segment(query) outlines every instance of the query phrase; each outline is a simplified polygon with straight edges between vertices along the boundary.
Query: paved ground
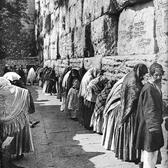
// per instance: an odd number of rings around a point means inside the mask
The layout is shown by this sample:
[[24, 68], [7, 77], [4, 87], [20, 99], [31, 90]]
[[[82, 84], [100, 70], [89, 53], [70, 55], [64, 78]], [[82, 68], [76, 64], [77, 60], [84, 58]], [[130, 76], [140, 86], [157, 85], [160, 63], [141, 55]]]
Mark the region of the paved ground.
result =
[[35, 86], [32, 88], [30, 88], [33, 94], [34, 100], [35, 100], [36, 112], [33, 117], [41, 121], [37, 127], [32, 129], [33, 138], [35, 147], [35, 152], [30, 154], [25, 155], [24, 159], [15, 163], [18, 165], [22, 166], [26, 168], [136, 168], [137, 166], [132, 163], [126, 163], [116, 159], [113, 153], [104, 149], [101, 145], [101, 135], [96, 134], [84, 129], [77, 121], [73, 121], [67, 118], [66, 114], [59, 111], [60, 103], [55, 96], [46, 95], [42, 94], [41, 89]]

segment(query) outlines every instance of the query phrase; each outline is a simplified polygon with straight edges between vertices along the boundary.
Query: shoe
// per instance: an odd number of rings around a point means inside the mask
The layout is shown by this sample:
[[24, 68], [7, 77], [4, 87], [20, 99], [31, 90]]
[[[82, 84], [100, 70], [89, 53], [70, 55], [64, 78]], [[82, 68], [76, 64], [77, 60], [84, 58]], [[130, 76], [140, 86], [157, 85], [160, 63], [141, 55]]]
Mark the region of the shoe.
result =
[[24, 158], [24, 154], [20, 154], [22, 155], [17, 155], [16, 158], [16, 160], [19, 160]]
[[30, 127], [33, 128], [38, 124], [41, 122], [39, 121], [35, 121], [34, 123], [33, 121]]
[[143, 168], [143, 162], [140, 162], [139, 164], [139, 168]]

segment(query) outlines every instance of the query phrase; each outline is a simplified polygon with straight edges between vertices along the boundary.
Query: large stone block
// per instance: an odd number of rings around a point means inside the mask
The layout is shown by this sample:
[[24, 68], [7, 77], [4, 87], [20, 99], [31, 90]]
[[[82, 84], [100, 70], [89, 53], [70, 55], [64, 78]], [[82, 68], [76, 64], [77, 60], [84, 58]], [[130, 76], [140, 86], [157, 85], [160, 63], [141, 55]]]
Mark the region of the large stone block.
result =
[[154, 55], [148, 55], [148, 57], [145, 55], [128, 55], [122, 56], [124, 55], [117, 56], [119, 55], [113, 56], [103, 57], [102, 60], [102, 69], [103, 69], [107, 72], [105, 73], [108, 78], [117, 79], [117, 80], [119, 79], [132, 70], [135, 65], [139, 63], [144, 63], [148, 68], [151, 65], [156, 58], [156, 55], [152, 54]]
[[116, 14], [120, 12], [125, 8], [134, 4], [138, 4], [143, 2], [147, 2], [151, 0], [84, 0], [83, 5], [83, 22], [84, 24], [88, 24], [91, 20], [92, 21], [106, 13], [112, 14]]
[[69, 27], [70, 25], [70, 30], [74, 29], [75, 28], [81, 27], [82, 25], [82, 3], [81, 1], [77, 1], [77, 3], [69, 8], [69, 20], [70, 24]]
[[155, 39], [154, 34], [155, 27], [154, 22], [154, 7], [152, 2], [148, 2], [150, 3], [140, 4], [142, 5], [136, 5], [132, 7], [130, 7], [122, 11], [119, 18], [118, 37], [118, 53], [119, 55], [140, 54], [151, 54], [155, 53], [156, 47]]
[[84, 0], [83, 7], [83, 24], [87, 24], [94, 20], [95, 19], [99, 17], [103, 14], [103, 0], [91, 0], [93, 1], [88, 0]]
[[66, 7], [64, 6], [62, 7], [60, 7], [59, 12], [59, 32], [60, 36], [64, 36], [66, 33]]
[[71, 37], [71, 33], [68, 34], [64, 36], [59, 37], [59, 53], [61, 57], [61, 59], [63, 59], [67, 58], [67, 56], [71, 57], [72, 55], [72, 44]]
[[162, 0], [154, 0], [155, 12], [155, 16], [156, 32], [156, 37], [158, 48], [158, 52], [160, 53], [164, 53], [168, 52], [168, 1]]
[[94, 50], [94, 55], [97, 56], [103, 56], [112, 55], [116, 54], [117, 46], [117, 33], [118, 23], [118, 19], [116, 16], [102, 15], [104, 16], [100, 17], [92, 22], [91, 25], [91, 39]]
[[82, 1], [80, 0], [69, 0], [68, 5], [68, 7], [72, 7], [73, 6], [79, 1]]
[[43, 50], [44, 56], [44, 60], [50, 59], [49, 58], [49, 50], [50, 40], [50, 36], [47, 34], [45, 34], [44, 41], [44, 46]]
[[84, 51], [85, 43], [85, 39], [84, 35], [85, 37], [85, 32], [83, 31], [85, 31], [83, 27], [81, 27], [79, 28], [74, 30], [74, 44], [73, 42], [74, 46], [74, 57], [77, 58], [83, 57], [84, 53], [83, 53]]

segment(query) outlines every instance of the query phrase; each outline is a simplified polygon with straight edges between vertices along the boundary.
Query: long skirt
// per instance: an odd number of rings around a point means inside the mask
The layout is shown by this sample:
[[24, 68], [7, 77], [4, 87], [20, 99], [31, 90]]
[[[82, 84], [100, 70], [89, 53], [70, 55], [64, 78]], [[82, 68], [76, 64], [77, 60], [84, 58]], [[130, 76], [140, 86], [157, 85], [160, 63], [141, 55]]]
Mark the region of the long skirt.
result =
[[84, 123], [84, 127], [89, 130], [93, 129], [92, 128], [91, 126], [90, 128], [90, 123], [92, 115], [94, 110], [95, 104], [94, 102], [86, 102], [90, 104], [90, 106], [89, 106], [85, 104], [83, 108], [84, 108], [83, 115]]
[[102, 144], [105, 149], [115, 151], [115, 135], [114, 137], [117, 125], [118, 113], [119, 115], [120, 107], [120, 102], [118, 102], [115, 107], [116, 108], [114, 108], [108, 112], [109, 113], [105, 116], [104, 117], [103, 129]]
[[84, 116], [83, 118], [84, 110], [84, 98], [80, 96], [79, 99], [79, 110], [77, 112], [77, 118], [79, 122], [79, 123], [83, 125], [84, 121]]
[[34, 151], [34, 147], [32, 137], [31, 130], [28, 122], [27, 124], [22, 130], [14, 135], [14, 140], [12, 141], [11, 148], [11, 153], [16, 155], [20, 155], [24, 153], [34, 152], [32, 151]]
[[55, 94], [56, 92], [56, 82], [53, 80], [49, 80], [48, 84], [46, 88], [46, 93], [50, 93], [53, 94], [51, 93]]
[[140, 151], [135, 148], [135, 145], [133, 141], [134, 139], [135, 117], [135, 113], [131, 114], [126, 122], [121, 125], [123, 126], [118, 127], [118, 124], [116, 130], [114, 137], [115, 135], [116, 141], [116, 145], [115, 154], [117, 158], [122, 160], [125, 161], [134, 162], [138, 162], [140, 159]]
[[103, 117], [103, 113], [97, 114], [97, 116], [94, 112], [91, 118], [91, 121], [90, 126], [92, 127], [93, 125], [93, 131], [97, 133], [102, 134], [103, 130], [103, 121], [104, 121]]
[[45, 81], [43, 87], [42, 93], [46, 93], [46, 89], [48, 85], [49, 81]]

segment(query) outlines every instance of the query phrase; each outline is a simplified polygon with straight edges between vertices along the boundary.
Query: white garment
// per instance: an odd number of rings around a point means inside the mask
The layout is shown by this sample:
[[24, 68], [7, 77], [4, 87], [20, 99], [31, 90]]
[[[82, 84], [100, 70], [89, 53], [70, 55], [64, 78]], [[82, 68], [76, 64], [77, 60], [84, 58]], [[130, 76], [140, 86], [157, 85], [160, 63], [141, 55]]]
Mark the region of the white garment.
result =
[[155, 168], [157, 160], [158, 155], [158, 151], [150, 152], [144, 150], [144, 152], [143, 150], [141, 156], [141, 160], [143, 163], [143, 168]]
[[168, 132], [165, 128], [165, 119], [162, 124], [162, 128], [164, 141], [164, 146], [160, 149], [161, 155], [162, 161], [161, 159], [161, 164], [160, 168], [168, 168], [168, 148], [167, 150], [168, 144]]
[[36, 77], [36, 71], [35, 73], [34, 68], [30, 68], [29, 73], [28, 71], [27, 82], [29, 82], [33, 83], [35, 81]]
[[84, 97], [84, 99], [87, 93], [87, 87], [90, 81], [96, 77], [97, 75], [97, 69], [96, 68], [92, 68], [88, 70], [83, 77], [81, 82], [79, 92], [79, 96]]

